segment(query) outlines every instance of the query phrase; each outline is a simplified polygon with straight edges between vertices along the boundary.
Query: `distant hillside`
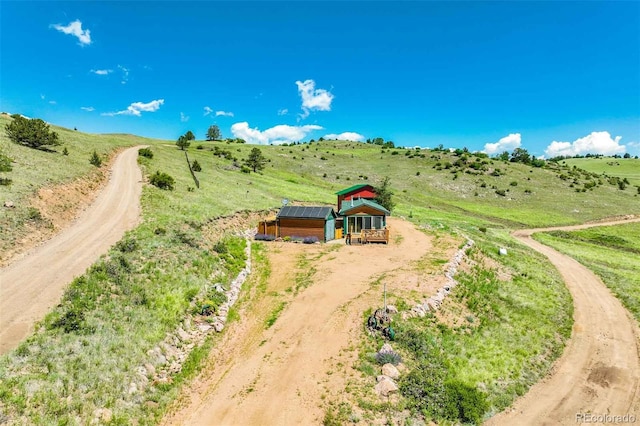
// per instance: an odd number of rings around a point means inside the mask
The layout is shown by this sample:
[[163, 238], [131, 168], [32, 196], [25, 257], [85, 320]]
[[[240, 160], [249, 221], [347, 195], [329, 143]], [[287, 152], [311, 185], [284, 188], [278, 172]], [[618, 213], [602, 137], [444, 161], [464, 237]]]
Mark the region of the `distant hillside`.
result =
[[640, 185], [640, 159], [632, 158], [619, 158], [606, 157], [602, 158], [578, 158], [563, 160], [570, 167], [574, 166], [591, 172], [600, 174], [604, 173], [610, 176], [617, 176], [623, 178], [627, 178], [632, 185]]

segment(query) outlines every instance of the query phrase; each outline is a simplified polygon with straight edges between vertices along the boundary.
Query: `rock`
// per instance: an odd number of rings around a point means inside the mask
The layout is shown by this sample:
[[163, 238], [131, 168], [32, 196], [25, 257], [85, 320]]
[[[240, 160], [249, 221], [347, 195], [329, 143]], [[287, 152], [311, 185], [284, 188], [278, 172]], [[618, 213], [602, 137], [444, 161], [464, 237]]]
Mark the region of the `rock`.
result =
[[11, 201], [8, 200], [4, 202], [4, 207], [9, 208], [15, 208], [15, 204]]
[[179, 339], [183, 342], [189, 341], [191, 337], [183, 328], [179, 327], [177, 330], [177, 332]]
[[111, 409], [105, 408], [99, 408], [94, 411], [94, 416], [98, 421], [103, 423], [107, 423], [111, 422], [112, 418], [112, 413]]
[[145, 363], [144, 365], [147, 375], [151, 376], [155, 375], [156, 371], [155, 367], [153, 365], [149, 363]]
[[395, 380], [399, 378], [400, 374], [398, 370], [393, 364], [389, 363], [383, 365], [382, 369], [382, 373], [383, 375]]
[[132, 382], [130, 385], [128, 390], [128, 394], [134, 394], [138, 391], [136, 383]]
[[499, 254], [502, 255], [507, 255], [508, 253], [506, 248], [500, 248], [499, 250]]
[[212, 327], [210, 324], [206, 323], [201, 323], [197, 326], [200, 331], [205, 333], [209, 331]]
[[387, 305], [387, 313], [392, 314], [396, 314], [398, 313], [398, 309], [393, 305]]
[[399, 389], [395, 382], [389, 378], [383, 378], [374, 388], [376, 392], [379, 396], [383, 396], [386, 397], [393, 393], [397, 392]]
[[384, 353], [393, 352], [393, 349], [389, 343], [385, 343], [379, 351], [379, 353]]
[[391, 379], [390, 377], [383, 374], [382, 375], [378, 375], [376, 378], [377, 383], [378, 382], [381, 382], [382, 380]]
[[220, 322], [214, 322], [213, 326], [217, 333], [223, 331], [225, 325]]

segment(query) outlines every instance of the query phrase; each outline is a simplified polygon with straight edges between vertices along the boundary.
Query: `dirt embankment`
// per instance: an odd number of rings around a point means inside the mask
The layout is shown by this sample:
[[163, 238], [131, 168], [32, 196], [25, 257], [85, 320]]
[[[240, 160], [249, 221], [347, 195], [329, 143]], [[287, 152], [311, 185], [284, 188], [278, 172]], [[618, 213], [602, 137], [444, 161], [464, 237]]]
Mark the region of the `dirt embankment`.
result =
[[137, 164], [137, 152], [139, 147], [132, 147], [119, 154], [112, 167], [107, 184], [91, 205], [82, 212], [73, 224], [57, 235], [0, 270], [0, 353], [4, 353], [13, 348], [33, 330], [34, 323], [42, 318], [60, 299], [67, 284], [75, 277], [83, 273], [97, 258], [122, 237], [125, 231], [133, 228], [140, 220], [140, 198], [142, 183], [142, 174]]
[[594, 273], [570, 257], [560, 253], [532, 239], [532, 233], [554, 230], [574, 230], [597, 226], [605, 226], [640, 221], [640, 219], [632, 216], [622, 220], [563, 227], [517, 231], [513, 235], [525, 244], [548, 257], [560, 272], [572, 296], [574, 305], [574, 323], [572, 335], [562, 356], [555, 364], [551, 374], [533, 387], [509, 409], [488, 420], [487, 425], [566, 425], [585, 423], [585, 414], [617, 416], [632, 414], [640, 419], [640, 382], [639, 331], [637, 323], [618, 300]]

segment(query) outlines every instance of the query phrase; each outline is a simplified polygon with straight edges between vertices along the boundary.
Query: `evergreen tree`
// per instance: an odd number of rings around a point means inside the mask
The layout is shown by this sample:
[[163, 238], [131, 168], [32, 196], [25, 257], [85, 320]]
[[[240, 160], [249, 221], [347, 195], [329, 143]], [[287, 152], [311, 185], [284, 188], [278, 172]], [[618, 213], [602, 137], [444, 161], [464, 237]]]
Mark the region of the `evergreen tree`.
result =
[[387, 175], [381, 182], [380, 186], [374, 188], [376, 195], [375, 202], [379, 204], [384, 207], [391, 212], [395, 206], [395, 204], [392, 199], [394, 194], [390, 187], [390, 179]]
[[249, 156], [245, 162], [245, 164], [249, 167], [255, 172], [263, 169], [267, 161], [263, 155], [260, 149], [256, 147], [251, 150]]

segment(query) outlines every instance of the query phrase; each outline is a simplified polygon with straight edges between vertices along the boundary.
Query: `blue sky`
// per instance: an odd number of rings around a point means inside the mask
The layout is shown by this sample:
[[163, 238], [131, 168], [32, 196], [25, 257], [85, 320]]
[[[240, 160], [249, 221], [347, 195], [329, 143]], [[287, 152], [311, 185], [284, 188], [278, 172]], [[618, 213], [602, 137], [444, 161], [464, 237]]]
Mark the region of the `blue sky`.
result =
[[278, 143], [339, 135], [355, 140], [380, 136], [399, 145], [463, 147], [494, 153], [520, 146], [537, 155], [596, 153], [640, 153], [640, 2], [269, 2], [0, 2], [0, 110], [22, 114], [91, 133], [128, 133], [173, 140], [190, 129], [201, 139], [210, 125], [219, 125], [223, 137], [242, 137], [252, 143]]

